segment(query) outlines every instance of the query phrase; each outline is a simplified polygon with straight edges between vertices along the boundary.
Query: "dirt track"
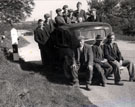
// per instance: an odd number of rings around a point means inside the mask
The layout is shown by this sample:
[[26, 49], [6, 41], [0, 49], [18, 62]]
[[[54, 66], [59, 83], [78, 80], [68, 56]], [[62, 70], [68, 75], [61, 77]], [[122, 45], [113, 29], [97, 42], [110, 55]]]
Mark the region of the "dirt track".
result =
[[[135, 107], [135, 82], [129, 82], [128, 79], [129, 79], [127, 70], [125, 69], [121, 72], [121, 76], [123, 83], [124, 81], [124, 86], [118, 86], [114, 85], [114, 81], [112, 80], [108, 80], [107, 83], [106, 87], [96, 86], [91, 86], [92, 90], [93, 91], [89, 91], [91, 92], [85, 90], [84, 87], [85, 86], [79, 86], [81, 87], [80, 89], [83, 94], [89, 98], [91, 102], [100, 107]], [[26, 61], [39, 61], [41, 60], [39, 51], [38, 46], [35, 42], [33, 38], [33, 36], [25, 36], [24, 38], [31, 43], [27, 46], [19, 49], [19, 53], [22, 58]], [[117, 42], [122, 53], [125, 58], [125, 59], [129, 59], [135, 62], [135, 42], [133, 42], [117, 41]]]

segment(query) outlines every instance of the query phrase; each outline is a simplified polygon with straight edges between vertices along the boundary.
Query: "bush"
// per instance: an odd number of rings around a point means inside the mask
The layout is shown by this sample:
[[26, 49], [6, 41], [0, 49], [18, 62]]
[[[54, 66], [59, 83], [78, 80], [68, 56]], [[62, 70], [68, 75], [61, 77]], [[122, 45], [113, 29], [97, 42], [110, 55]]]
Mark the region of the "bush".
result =
[[11, 27], [11, 25], [3, 23], [0, 23], [0, 35], [4, 35], [5, 30], [6, 31], [10, 31]]

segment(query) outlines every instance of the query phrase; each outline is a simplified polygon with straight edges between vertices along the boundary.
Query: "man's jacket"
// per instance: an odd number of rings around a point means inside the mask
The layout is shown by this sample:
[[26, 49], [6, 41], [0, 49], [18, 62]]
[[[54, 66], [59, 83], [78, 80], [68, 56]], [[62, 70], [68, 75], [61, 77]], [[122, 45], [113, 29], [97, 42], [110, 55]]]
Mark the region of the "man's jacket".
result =
[[63, 17], [61, 16], [56, 16], [55, 19], [55, 21], [58, 27], [59, 26], [66, 25], [66, 23]]
[[50, 33], [49, 32], [45, 27], [42, 29], [38, 27], [34, 30], [34, 38], [35, 40], [38, 44], [40, 49], [43, 48], [44, 48], [45, 44], [46, 44], [50, 37]]
[[84, 22], [85, 21], [86, 21], [87, 18], [86, 13], [82, 8], [80, 11], [80, 12], [77, 10], [75, 10], [73, 15], [78, 19], [80, 17], [82, 17]]
[[104, 46], [104, 52], [105, 58], [109, 61], [113, 61], [117, 60], [118, 61], [123, 60], [123, 58], [117, 44], [115, 43], [112, 44], [112, 47], [110, 44], [106, 43]]
[[94, 59], [93, 58], [94, 62], [94, 63], [98, 63], [98, 64], [102, 65], [102, 62], [100, 61], [104, 60], [104, 54], [103, 49], [103, 45], [98, 46], [96, 43], [92, 46], [93, 55]]
[[50, 29], [48, 29], [50, 34], [51, 33], [54, 31], [54, 30], [56, 26], [56, 22], [55, 24], [54, 20], [50, 19], [49, 22], [49, 24], [47, 24], [46, 20], [44, 23], [45, 28], [46, 26]]
[[[89, 66], [87, 65], [93, 65], [93, 54], [92, 49], [90, 45], [84, 44], [83, 51], [83, 55], [82, 56], [84, 59], [83, 65]], [[74, 56], [75, 56], [75, 60], [76, 64], [79, 64], [79, 66], [81, 62], [80, 61], [81, 57], [81, 53], [79, 48], [78, 47], [75, 51]]]

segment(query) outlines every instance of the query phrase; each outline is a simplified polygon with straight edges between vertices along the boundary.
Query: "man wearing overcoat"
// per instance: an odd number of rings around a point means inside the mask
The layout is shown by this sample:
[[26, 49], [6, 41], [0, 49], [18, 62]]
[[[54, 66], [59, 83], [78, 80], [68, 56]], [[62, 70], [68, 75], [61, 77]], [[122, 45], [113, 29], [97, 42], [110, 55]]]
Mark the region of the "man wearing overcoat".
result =
[[44, 26], [44, 21], [41, 19], [39, 19], [38, 22], [38, 26], [34, 31], [34, 39], [38, 44], [41, 54], [42, 64], [44, 65], [48, 65], [48, 61], [49, 61], [48, 57], [49, 49], [49, 42], [50, 34], [46, 28]]

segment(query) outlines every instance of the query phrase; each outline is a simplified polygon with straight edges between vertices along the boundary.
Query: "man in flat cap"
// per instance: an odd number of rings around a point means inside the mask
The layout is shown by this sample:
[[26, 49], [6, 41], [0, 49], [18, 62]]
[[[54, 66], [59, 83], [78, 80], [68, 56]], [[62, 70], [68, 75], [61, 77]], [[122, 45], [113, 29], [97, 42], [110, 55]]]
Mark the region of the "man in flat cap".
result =
[[57, 27], [64, 25], [66, 25], [66, 23], [62, 15], [62, 11], [59, 7], [57, 10], [56, 8], [57, 17], [56, 15], [55, 20]]
[[71, 67], [72, 68], [71, 72], [73, 85], [79, 87], [78, 73], [81, 71], [86, 73], [86, 88], [87, 90], [91, 90], [90, 87], [91, 82], [93, 74], [93, 54], [91, 46], [84, 43], [84, 38], [85, 37], [82, 36], [78, 37], [79, 47], [75, 49], [74, 54], [74, 58], [72, 59], [74, 59], [73, 63]]
[[74, 11], [74, 16], [78, 19], [80, 19], [81, 18], [83, 23], [85, 21], [86, 21], [87, 18], [85, 10], [82, 9], [82, 3], [80, 2], [78, 2], [76, 6], [77, 8], [78, 9]]
[[94, 78], [94, 82], [97, 82], [95, 83], [100, 85], [101, 84], [103, 86], [105, 86], [105, 79], [106, 81], [105, 77], [105, 73], [107, 76], [106, 72], [107, 73], [112, 71], [112, 66], [106, 61], [108, 60], [104, 58], [104, 54], [102, 42], [103, 41], [103, 37], [101, 35], [97, 35], [96, 38], [96, 40], [92, 47], [94, 60], [94, 71], [93, 69], [94, 73], [93, 71]]
[[135, 81], [135, 71], [134, 64], [128, 60], [124, 60], [124, 59], [118, 47], [117, 43], [114, 42], [115, 38], [115, 35], [112, 31], [112, 33], [108, 34], [107, 39], [107, 41], [104, 46], [104, 50], [105, 56], [110, 64], [112, 65], [115, 78], [115, 84], [118, 85], [122, 85], [124, 84], [120, 83], [121, 78], [120, 77], [120, 67], [123, 66], [127, 67], [129, 74], [129, 81]]
[[50, 14], [46, 13], [44, 16], [45, 22], [44, 20], [44, 25], [50, 34], [51, 33], [54, 31], [55, 27], [55, 22], [50, 18]]
[[56, 26], [55, 22], [50, 18], [50, 14], [46, 13], [44, 16], [45, 21], [44, 22], [44, 29], [46, 33], [46, 36], [48, 36], [48, 45], [44, 48], [46, 48], [46, 54], [49, 54], [47, 55], [48, 59], [48, 64], [49, 66], [52, 62], [51, 63], [52, 59], [51, 55], [52, 53], [52, 49], [50, 41], [51, 43], [50, 38], [50, 37]]
[[64, 5], [62, 9], [63, 9], [63, 10], [62, 14], [64, 19], [67, 24], [71, 24], [70, 23], [68, 16], [69, 15], [68, 10], [68, 5]]

